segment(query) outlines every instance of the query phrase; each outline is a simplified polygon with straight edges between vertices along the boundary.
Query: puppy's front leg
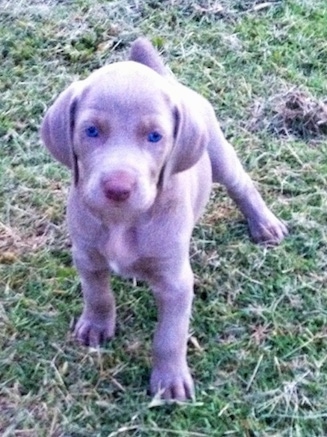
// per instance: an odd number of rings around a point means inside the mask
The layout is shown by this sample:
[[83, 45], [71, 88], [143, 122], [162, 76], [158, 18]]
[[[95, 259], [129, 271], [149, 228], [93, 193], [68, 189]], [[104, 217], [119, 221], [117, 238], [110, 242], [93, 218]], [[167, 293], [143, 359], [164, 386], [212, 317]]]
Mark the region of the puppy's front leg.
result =
[[84, 300], [84, 309], [75, 327], [74, 332], [75, 338], [84, 345], [95, 347], [101, 344], [114, 336], [116, 315], [115, 300], [112, 292], [109, 287], [108, 276], [108, 270], [103, 270], [93, 271], [77, 266], [80, 275]]
[[151, 376], [150, 386], [152, 395], [159, 393], [163, 399], [173, 399], [182, 401], [193, 398], [194, 394], [194, 390], [193, 383], [187, 363], [187, 343], [189, 323], [193, 294], [193, 275], [189, 263], [184, 269], [183, 273], [177, 277], [173, 275], [160, 280], [152, 285], [158, 309], [158, 325], [154, 336], [153, 349], [153, 368]]

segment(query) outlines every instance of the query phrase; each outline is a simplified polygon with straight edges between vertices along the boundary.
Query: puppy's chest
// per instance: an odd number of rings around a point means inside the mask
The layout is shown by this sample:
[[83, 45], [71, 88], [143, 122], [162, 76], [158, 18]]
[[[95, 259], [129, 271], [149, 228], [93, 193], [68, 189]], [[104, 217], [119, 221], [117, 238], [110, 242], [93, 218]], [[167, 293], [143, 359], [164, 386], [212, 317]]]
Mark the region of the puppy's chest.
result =
[[138, 238], [136, 230], [133, 228], [126, 229], [125, 227], [116, 226], [109, 229], [105, 234], [102, 240], [100, 250], [107, 260], [109, 269], [122, 276], [133, 276], [137, 275], [136, 267], [139, 263], [141, 255], [141, 249], [138, 242]]

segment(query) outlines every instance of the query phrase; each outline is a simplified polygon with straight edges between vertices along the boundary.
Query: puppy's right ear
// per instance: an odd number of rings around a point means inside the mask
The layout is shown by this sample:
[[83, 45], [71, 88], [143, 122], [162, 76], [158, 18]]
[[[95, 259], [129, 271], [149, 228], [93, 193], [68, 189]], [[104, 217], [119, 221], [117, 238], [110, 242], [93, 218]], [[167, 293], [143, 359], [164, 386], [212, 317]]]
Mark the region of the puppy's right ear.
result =
[[53, 156], [60, 162], [70, 168], [73, 168], [74, 164], [73, 157], [73, 146], [72, 142], [74, 122], [74, 114], [81, 88], [81, 81], [78, 81], [69, 86], [66, 90], [62, 92], [45, 114], [40, 131], [42, 140]]

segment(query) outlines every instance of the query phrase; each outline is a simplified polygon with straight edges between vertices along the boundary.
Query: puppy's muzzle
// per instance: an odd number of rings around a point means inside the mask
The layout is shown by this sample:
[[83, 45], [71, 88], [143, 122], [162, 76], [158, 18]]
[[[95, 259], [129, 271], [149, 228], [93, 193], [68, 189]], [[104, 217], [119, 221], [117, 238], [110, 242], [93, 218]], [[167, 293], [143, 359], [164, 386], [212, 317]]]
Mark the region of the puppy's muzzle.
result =
[[108, 200], [116, 202], [123, 202], [129, 199], [136, 185], [136, 177], [128, 172], [124, 171], [115, 171], [105, 177], [102, 181], [102, 188], [105, 196]]

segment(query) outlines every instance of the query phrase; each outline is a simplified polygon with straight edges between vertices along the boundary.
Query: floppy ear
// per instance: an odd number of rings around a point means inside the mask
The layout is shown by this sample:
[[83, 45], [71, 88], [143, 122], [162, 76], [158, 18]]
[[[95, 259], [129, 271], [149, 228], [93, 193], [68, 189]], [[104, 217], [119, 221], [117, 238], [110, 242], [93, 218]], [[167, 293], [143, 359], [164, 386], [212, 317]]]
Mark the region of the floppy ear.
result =
[[72, 84], [64, 91], [60, 95], [46, 113], [42, 123], [40, 132], [42, 140], [53, 156], [60, 162], [70, 168], [74, 168], [74, 162], [72, 142], [74, 121], [74, 114], [81, 83], [80, 81]]
[[154, 70], [159, 74], [164, 76], [169, 75], [169, 71], [165, 66], [158, 52], [153, 46], [149, 40], [143, 37], [139, 37], [139, 38], [135, 40], [131, 47], [129, 59], [147, 66]]
[[174, 144], [166, 163], [163, 173], [163, 181], [167, 180], [172, 175], [187, 170], [196, 164], [206, 149], [208, 141], [208, 135], [206, 127], [200, 112], [198, 112], [194, 107], [183, 102], [174, 109], [175, 127], [174, 137], [175, 139]]

